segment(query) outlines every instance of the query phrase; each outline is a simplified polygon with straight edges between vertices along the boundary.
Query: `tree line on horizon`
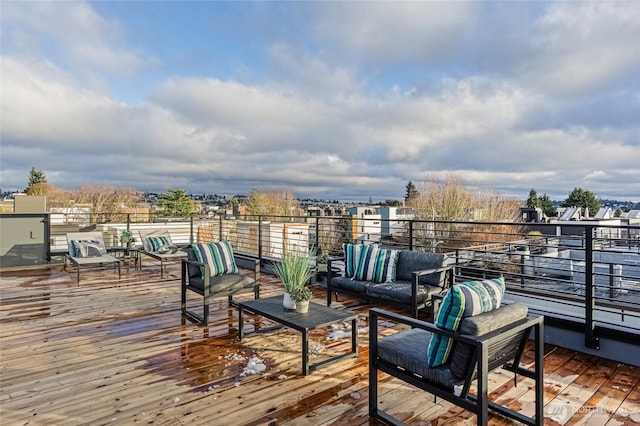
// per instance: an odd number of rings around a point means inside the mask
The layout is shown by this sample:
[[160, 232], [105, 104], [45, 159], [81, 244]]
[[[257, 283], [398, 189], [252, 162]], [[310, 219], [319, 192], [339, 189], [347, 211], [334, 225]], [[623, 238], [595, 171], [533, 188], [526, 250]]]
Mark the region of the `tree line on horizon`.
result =
[[[479, 210], [483, 215], [480, 220], [489, 221], [510, 219], [517, 222], [522, 201], [507, 197], [494, 190], [477, 191], [469, 189], [462, 177], [456, 174], [449, 174], [444, 180], [432, 176], [427, 178], [419, 188], [411, 181], [407, 182], [404, 200], [388, 199], [379, 204], [386, 206], [405, 206], [413, 208], [419, 219], [434, 220], [467, 221], [477, 219], [476, 215]], [[133, 206], [143, 204], [144, 200], [141, 192], [131, 188], [108, 185], [84, 185], [74, 190], [64, 190], [48, 183], [44, 172], [33, 167], [29, 173], [27, 186], [23, 192], [30, 195], [46, 195], [50, 207], [66, 207], [72, 204], [85, 204], [91, 206], [92, 212], [119, 212], [126, 206]], [[254, 188], [246, 200], [246, 212], [250, 215], [290, 216], [303, 214], [300, 202], [291, 189], [265, 191]], [[184, 189], [170, 189], [158, 197], [158, 209], [160, 214], [171, 216], [188, 216], [197, 212], [195, 202], [188, 195]], [[600, 207], [600, 201], [592, 191], [576, 187], [560, 205], [564, 207], [579, 207], [594, 214]], [[540, 196], [532, 188], [524, 205], [533, 208], [541, 208], [547, 217], [557, 216], [557, 209], [546, 193]]]

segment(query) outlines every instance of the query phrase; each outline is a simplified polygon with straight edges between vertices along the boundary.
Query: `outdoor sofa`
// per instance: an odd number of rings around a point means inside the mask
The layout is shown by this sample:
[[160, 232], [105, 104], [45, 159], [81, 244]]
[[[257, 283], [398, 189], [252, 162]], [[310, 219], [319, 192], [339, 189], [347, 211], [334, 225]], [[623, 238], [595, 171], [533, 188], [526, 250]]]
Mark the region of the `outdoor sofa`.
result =
[[[442, 254], [405, 250], [395, 250], [383, 249], [374, 244], [366, 245], [343, 244], [344, 259], [329, 258], [327, 269], [327, 305], [331, 306], [333, 294], [344, 294], [361, 300], [368, 303], [384, 304], [401, 308], [409, 312], [413, 317], [417, 318], [419, 310], [430, 307], [433, 294], [443, 294], [453, 281], [453, 268], [447, 264], [447, 257]], [[332, 266], [338, 259], [344, 261], [344, 270], [342, 275], [336, 275]]]

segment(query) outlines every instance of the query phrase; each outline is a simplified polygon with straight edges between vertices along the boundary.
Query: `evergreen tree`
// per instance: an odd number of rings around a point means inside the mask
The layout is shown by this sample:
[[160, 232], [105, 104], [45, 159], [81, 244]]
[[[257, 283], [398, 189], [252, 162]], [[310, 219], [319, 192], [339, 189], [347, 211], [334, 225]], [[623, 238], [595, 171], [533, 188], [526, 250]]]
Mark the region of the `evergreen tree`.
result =
[[182, 189], [176, 190], [170, 188], [166, 194], [161, 194], [158, 198], [158, 205], [160, 209], [160, 213], [165, 216], [169, 216], [184, 217], [189, 215], [195, 213], [195, 206], [192, 200], [187, 196], [186, 191]]
[[407, 185], [406, 186], [405, 203], [406, 203], [417, 197], [419, 193], [412, 181], [409, 181]]
[[541, 207], [541, 201], [537, 194], [536, 190], [535, 189], [531, 189], [529, 195], [529, 197], [526, 202], [526, 206], [530, 208], [534, 208]]
[[549, 198], [547, 194], [543, 194], [543, 196], [539, 197], [540, 205], [544, 213], [547, 217], [553, 217], [557, 216], [557, 210], [553, 203]]
[[600, 203], [597, 197], [591, 192], [587, 190], [580, 188], [576, 187], [569, 195], [567, 199], [561, 204], [564, 207], [570, 207], [574, 206], [579, 207], [583, 210], [587, 207], [590, 214], [594, 214], [600, 208]]
[[47, 183], [46, 177], [42, 171], [36, 171], [35, 167], [33, 167], [29, 173], [28, 184], [24, 191], [25, 193], [29, 194], [33, 187], [38, 184], [42, 183], [43, 184]]

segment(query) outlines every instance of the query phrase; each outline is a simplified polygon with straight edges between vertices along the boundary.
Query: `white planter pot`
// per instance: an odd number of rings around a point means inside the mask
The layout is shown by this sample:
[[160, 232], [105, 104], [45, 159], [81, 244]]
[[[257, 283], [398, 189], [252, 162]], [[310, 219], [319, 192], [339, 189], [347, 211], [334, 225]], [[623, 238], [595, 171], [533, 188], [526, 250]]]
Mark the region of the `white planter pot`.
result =
[[285, 292], [283, 296], [283, 306], [285, 309], [292, 310], [296, 309], [296, 302], [294, 302], [291, 298], [289, 293]]
[[304, 301], [296, 302], [296, 311], [299, 313], [307, 313], [309, 308], [309, 300]]

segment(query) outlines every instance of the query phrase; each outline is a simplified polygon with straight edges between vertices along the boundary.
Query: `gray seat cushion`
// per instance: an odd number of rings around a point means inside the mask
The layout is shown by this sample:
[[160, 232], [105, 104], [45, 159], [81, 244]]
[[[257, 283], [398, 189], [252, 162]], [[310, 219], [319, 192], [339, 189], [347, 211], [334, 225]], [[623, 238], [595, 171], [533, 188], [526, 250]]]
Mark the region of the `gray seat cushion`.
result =
[[378, 340], [378, 355], [380, 359], [409, 371], [420, 375], [427, 381], [444, 389], [452, 391], [455, 384], [460, 384], [454, 378], [450, 370], [448, 365], [443, 365], [433, 368], [428, 367], [427, 360], [427, 351], [429, 342], [431, 338], [431, 333], [421, 329], [416, 328], [410, 330], [404, 331], [382, 338]]
[[[442, 267], [445, 257], [443, 254], [439, 254], [414, 251], [402, 250], [399, 255], [396, 270], [396, 281], [412, 281], [412, 272], [422, 270], [438, 268]], [[419, 277], [419, 283], [436, 286], [440, 285], [441, 273], [436, 273]]]
[[[405, 304], [411, 304], [411, 283], [406, 281], [400, 282], [374, 284], [370, 285], [366, 290], [368, 296], [380, 299]], [[432, 294], [438, 294], [443, 290], [439, 287], [427, 285], [419, 285], [418, 287], [417, 302], [420, 304], [426, 302]]]
[[333, 277], [331, 281], [331, 286], [335, 288], [342, 289], [353, 292], [362, 294], [366, 294], [366, 288], [373, 283], [368, 281], [363, 281], [353, 280], [348, 277]]
[[[211, 277], [210, 282], [210, 294], [219, 296], [226, 295], [230, 295], [245, 292], [252, 291], [257, 284], [252, 278], [239, 274], [229, 274]], [[189, 281], [189, 286], [196, 288], [201, 291], [203, 291], [204, 285], [204, 280], [200, 277], [192, 277]]]

